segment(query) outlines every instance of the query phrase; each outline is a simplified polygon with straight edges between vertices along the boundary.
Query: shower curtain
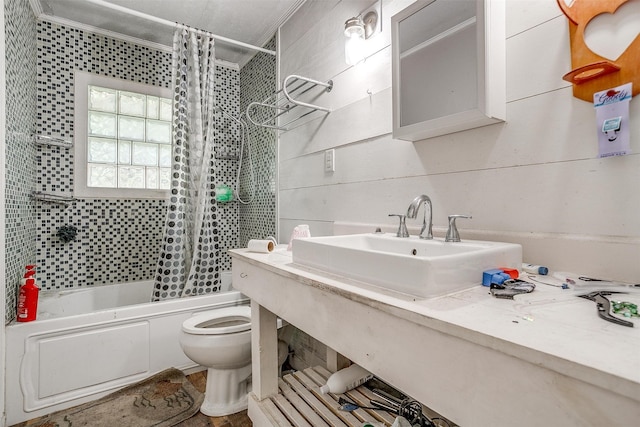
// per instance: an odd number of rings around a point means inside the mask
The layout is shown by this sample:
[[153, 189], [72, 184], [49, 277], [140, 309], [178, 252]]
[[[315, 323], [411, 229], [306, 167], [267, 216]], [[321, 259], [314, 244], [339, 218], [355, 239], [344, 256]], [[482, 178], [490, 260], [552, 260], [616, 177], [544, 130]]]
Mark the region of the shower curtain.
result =
[[215, 203], [214, 144], [215, 71], [214, 40], [209, 36], [197, 34], [189, 29], [177, 29], [174, 35], [172, 62], [173, 94], [173, 158], [170, 196], [167, 203], [167, 213], [162, 247], [156, 271], [153, 300], [161, 300], [202, 294], [219, 291], [219, 276], [220, 254], [218, 248], [218, 233], [217, 208]]

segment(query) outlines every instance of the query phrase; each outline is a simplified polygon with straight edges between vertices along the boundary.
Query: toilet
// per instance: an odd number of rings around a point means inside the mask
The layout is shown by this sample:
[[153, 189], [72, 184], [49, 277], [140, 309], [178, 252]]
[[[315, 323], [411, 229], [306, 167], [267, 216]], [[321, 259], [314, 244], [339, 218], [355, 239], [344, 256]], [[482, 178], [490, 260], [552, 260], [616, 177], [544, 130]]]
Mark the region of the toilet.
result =
[[[239, 412], [247, 408], [248, 399], [246, 394], [250, 391], [251, 379], [251, 310], [249, 305], [218, 309], [196, 314], [183, 322], [180, 338], [180, 343], [185, 354], [191, 360], [208, 369], [205, 396], [200, 411], [207, 416], [223, 416]], [[287, 344], [279, 341], [279, 367], [287, 357]], [[281, 327], [281, 322], [278, 318], [278, 327]]]

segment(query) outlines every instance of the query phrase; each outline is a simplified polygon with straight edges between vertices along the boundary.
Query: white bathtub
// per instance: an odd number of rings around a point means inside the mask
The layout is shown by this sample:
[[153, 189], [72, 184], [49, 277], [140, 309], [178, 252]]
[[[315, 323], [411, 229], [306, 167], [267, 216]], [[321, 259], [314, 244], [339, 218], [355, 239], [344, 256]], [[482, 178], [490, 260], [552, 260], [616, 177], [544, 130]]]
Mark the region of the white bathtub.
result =
[[183, 321], [194, 313], [219, 308], [250, 303], [248, 299], [237, 291], [231, 291], [209, 295], [149, 303], [153, 282], [139, 282], [57, 292], [43, 292], [39, 301], [38, 320], [26, 323], [14, 323], [6, 327], [6, 423], [11, 425], [102, 397], [110, 392], [170, 367], [187, 370], [198, 367], [183, 354], [178, 339]]
[[143, 282], [126, 283], [77, 289], [56, 291], [44, 291], [39, 295], [37, 320], [40, 320], [91, 313], [98, 311], [139, 304], [149, 303], [153, 285], [153, 281], [141, 281]]

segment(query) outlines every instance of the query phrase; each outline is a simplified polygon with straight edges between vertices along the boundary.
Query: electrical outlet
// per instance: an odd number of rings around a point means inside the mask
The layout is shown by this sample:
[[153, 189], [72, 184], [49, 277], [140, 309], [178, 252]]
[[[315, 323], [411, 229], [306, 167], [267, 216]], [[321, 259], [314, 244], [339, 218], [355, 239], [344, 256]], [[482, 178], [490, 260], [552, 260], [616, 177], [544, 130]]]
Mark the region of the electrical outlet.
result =
[[335, 149], [329, 149], [331, 150], [326, 150], [325, 152], [324, 161], [325, 159], [324, 167], [324, 171], [327, 172], [334, 172], [335, 170]]

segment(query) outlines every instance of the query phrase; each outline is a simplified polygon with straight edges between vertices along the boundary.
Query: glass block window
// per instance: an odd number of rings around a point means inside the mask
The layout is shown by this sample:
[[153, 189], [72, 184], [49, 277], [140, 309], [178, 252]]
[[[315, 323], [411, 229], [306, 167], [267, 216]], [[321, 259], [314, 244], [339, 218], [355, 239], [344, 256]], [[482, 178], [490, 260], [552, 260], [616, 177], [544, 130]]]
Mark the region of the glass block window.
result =
[[171, 148], [171, 99], [128, 91], [93, 85], [88, 85], [87, 156], [87, 187], [119, 188], [128, 189], [170, 189]]
[[151, 85], [74, 70], [74, 175], [73, 188], [74, 196], [80, 198], [149, 199], [164, 199], [168, 196], [171, 179], [172, 137], [172, 92], [170, 88]]

